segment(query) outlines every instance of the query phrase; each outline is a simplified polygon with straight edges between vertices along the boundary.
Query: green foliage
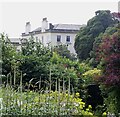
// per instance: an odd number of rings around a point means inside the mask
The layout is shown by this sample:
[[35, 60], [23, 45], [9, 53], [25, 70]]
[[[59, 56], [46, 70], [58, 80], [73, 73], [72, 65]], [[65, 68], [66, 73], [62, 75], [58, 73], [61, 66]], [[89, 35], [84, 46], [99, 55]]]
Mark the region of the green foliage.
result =
[[0, 89], [0, 94], [2, 94], [2, 98], [1, 97], [0, 99], [2, 99], [2, 113], [4, 115], [20, 115], [25, 116], [38, 115], [52, 116], [67, 115], [71, 116], [74, 115], [82, 115], [80, 116], [89, 115], [93, 115], [92, 110], [91, 112], [92, 106], [91, 108], [90, 104], [88, 108], [85, 108], [85, 104], [80, 97], [79, 99], [78, 96], [79, 93], [77, 93], [74, 95], [72, 94], [70, 95], [67, 93], [52, 92], [47, 93], [47, 92], [43, 94], [42, 92], [39, 93], [30, 91], [24, 92], [14, 91], [12, 88], [8, 87], [7, 87], [5, 88]]
[[[1, 35], [0, 41], [2, 42], [2, 75], [5, 75], [4, 79], [8, 86], [10, 83], [10, 87], [0, 89], [0, 98], [4, 97], [3, 101], [4, 107], [3, 112], [9, 114], [16, 114], [31, 115], [42, 114], [57, 115], [55, 114], [62, 115], [66, 114], [73, 115], [92, 115], [91, 110], [91, 106], [85, 107], [85, 102], [86, 97], [89, 97], [85, 88], [91, 84], [98, 83], [100, 77], [102, 72], [106, 79], [107, 77], [106, 73], [110, 74], [113, 72], [108, 72], [109, 68], [114, 71], [119, 68], [119, 57], [115, 56], [112, 56], [113, 60], [109, 56], [105, 61], [104, 57], [111, 54], [111, 49], [113, 53], [119, 52], [119, 44], [115, 42], [114, 38], [111, 38], [111, 34], [112, 35], [120, 30], [116, 24], [113, 28], [114, 21], [111, 17], [110, 11], [96, 11], [96, 16], [89, 20], [86, 27], [82, 28], [79, 33], [76, 37], [75, 46], [76, 51], [80, 60], [86, 60], [86, 63], [75, 60], [74, 56], [68, 51], [66, 46], [62, 45], [54, 48], [55, 49], [48, 47], [44, 47], [41, 43], [35, 42], [32, 36], [26, 43], [26, 45], [22, 45], [22, 52], [17, 53], [14, 47], [12, 46], [10, 41], [7, 36]], [[107, 93], [109, 97], [105, 97], [105, 103], [107, 106], [107, 111], [112, 113], [116, 113], [116, 114], [120, 112], [119, 108], [120, 104], [119, 96], [119, 82], [116, 87], [111, 90], [106, 89], [106, 92], [103, 88], [102, 92], [106, 94]], [[99, 50], [98, 47], [101, 47], [106, 37], [109, 41], [108, 45], [113, 44], [112, 48], [103, 48], [103, 52]], [[36, 92], [31, 91], [24, 89], [27, 84], [27, 88], [33, 87]], [[109, 63], [108, 59], [113, 62], [112, 67], [106, 67]], [[94, 67], [98, 66], [97, 68], [93, 68], [88, 65], [87, 61]], [[98, 52], [102, 56], [99, 58], [97, 58]], [[14, 89], [16, 84], [18, 89], [16, 90]], [[100, 110], [104, 105], [98, 107]], [[119, 75], [119, 70], [115, 73]], [[11, 88], [13, 84], [14, 84], [14, 88]], [[23, 90], [26, 92], [19, 92]], [[99, 83], [103, 84], [103, 82], [99, 82]], [[79, 93], [74, 94], [78, 91]], [[102, 109], [101, 113], [104, 112]], [[84, 101], [83, 103], [82, 98]]]
[[5, 83], [9, 81], [10, 83], [14, 82], [14, 85], [16, 81], [17, 81], [19, 80], [15, 78], [18, 76], [19, 76], [19, 68], [18, 70], [19, 62], [19, 57], [18, 53], [17, 53], [15, 48], [11, 43], [7, 35], [3, 34], [1, 34], [0, 37], [2, 52], [2, 82]]
[[71, 86], [74, 87], [75, 91], [80, 91], [83, 84], [82, 74], [91, 69], [89, 65], [88, 67], [88, 65], [84, 63], [80, 63], [77, 61], [72, 61], [66, 58], [63, 58], [56, 53], [54, 51], [53, 56], [51, 59], [52, 64], [51, 68], [52, 76], [51, 74], [53, 80], [54, 79], [63, 79], [63, 77], [66, 83], [64, 84], [68, 84], [68, 80], [70, 77], [71, 82]]
[[119, 65], [120, 59], [119, 60], [120, 56], [120, 37], [119, 33], [120, 29], [119, 28], [119, 23], [117, 26], [110, 28], [107, 31], [106, 29], [106, 34], [101, 41], [100, 45], [98, 46], [98, 50], [99, 50], [97, 54], [98, 56], [98, 61], [100, 62], [99, 66], [102, 70], [102, 76], [100, 77], [100, 81], [103, 86], [104, 84], [103, 91], [101, 91], [106, 93], [107, 97], [105, 97], [105, 103], [107, 106], [107, 110], [108, 112], [116, 114], [118, 117], [118, 115], [120, 112], [119, 105], [120, 107], [120, 102], [119, 98], [120, 94], [120, 79], [119, 81], [120, 75], [120, 63]]
[[120, 105], [119, 101], [120, 103], [120, 97], [119, 99], [120, 95], [120, 86], [116, 86], [106, 87], [106, 86], [101, 84], [100, 89], [101, 87], [103, 98], [104, 96], [104, 102], [106, 106], [106, 112], [109, 112], [111, 114], [116, 114], [114, 115], [119, 116], [120, 108], [119, 109]]
[[71, 60], [76, 60], [76, 58], [74, 54], [70, 53], [70, 51], [69, 51], [67, 46], [65, 45], [58, 45], [57, 47], [56, 45], [53, 49], [53, 51], [60, 55], [60, 56], [65, 57]]
[[100, 79], [98, 79], [101, 75], [102, 73], [100, 72], [102, 71], [96, 68], [93, 69], [88, 71], [87, 71], [83, 74], [82, 75], [85, 82], [85, 84], [90, 85], [88, 84], [92, 84], [96, 82], [97, 84], [97, 81]]
[[34, 78], [36, 79], [32, 82], [34, 82], [40, 78], [41, 75], [44, 80], [48, 78], [49, 74], [49, 69], [50, 59], [52, 55], [52, 54], [49, 48], [45, 47], [40, 43], [34, 42], [34, 38], [31, 37], [26, 44], [26, 46], [23, 46], [22, 49], [22, 54], [23, 58], [21, 62], [21, 65], [19, 67], [23, 74], [25, 74], [24, 78], [23, 76], [24, 81], [22, 82], [27, 82], [31, 79]]
[[[33, 79], [31, 83], [34, 84], [38, 82], [41, 77], [41, 81], [43, 82], [41, 87], [44, 88], [46, 87], [46, 83], [44, 82], [48, 82], [50, 81], [49, 77], [51, 77], [52, 83], [52, 89], [55, 90], [55, 81], [59, 79], [63, 80], [64, 78], [65, 84], [66, 85], [67, 85], [70, 77], [71, 87], [74, 87], [75, 91], [77, 91], [79, 90], [79, 86], [82, 86], [82, 83], [81, 74], [90, 69], [91, 68], [84, 63], [79, 64], [79, 62], [77, 61], [73, 61], [56, 53], [51, 51], [49, 47], [45, 47], [40, 43], [38, 43], [34, 42], [34, 38], [31, 37], [26, 43], [26, 45], [22, 45], [22, 51], [19, 52], [19, 54], [17, 53], [10, 43], [4, 43], [4, 47], [3, 58], [4, 62], [2, 63], [5, 64], [5, 60], [7, 61], [10, 68], [10, 70], [9, 72], [7, 67], [7, 69], [3, 67], [8, 72], [5, 74], [6, 76], [5, 82], [8, 83], [8, 82], [15, 85], [16, 84], [18, 85], [20, 82], [21, 74], [22, 72], [22, 80], [23, 84], [26, 84], [27, 81], [27, 83], [32, 79]], [[5, 39], [5, 37], [2, 38]], [[10, 47], [10, 48], [7, 47], [11, 46]], [[50, 73], [51, 71], [51, 75]]]
[[98, 11], [96, 12], [96, 16], [91, 19], [87, 22], [87, 26], [81, 29], [80, 30], [76, 37], [75, 42], [75, 48], [77, 55], [80, 60], [85, 60], [89, 58], [90, 56], [90, 52], [91, 52], [93, 48], [93, 44], [96, 38], [97, 37], [98, 37], [100, 33], [103, 33], [106, 29], [107, 27], [112, 26], [113, 26], [114, 22], [115, 23], [114, 19], [113, 19], [111, 14], [109, 10], [108, 12], [107, 10], [105, 11]]
[[15, 59], [16, 53], [15, 49], [10, 42], [10, 41], [7, 36], [6, 36], [3, 34], [0, 35], [0, 41], [2, 42], [1, 46], [2, 44], [1, 48], [2, 46], [2, 74], [5, 75], [6, 75], [12, 71], [12, 69], [14, 62], [13, 62]]
[[102, 42], [103, 38], [105, 38], [109, 37], [114, 34], [114, 33], [118, 31], [117, 25], [116, 25], [112, 27], [108, 27], [105, 31], [104, 33], [100, 33], [98, 37], [96, 37], [94, 43], [93, 44], [93, 48], [91, 52], [90, 53], [91, 58], [89, 62], [92, 66], [96, 67], [99, 63], [99, 61], [97, 61], [97, 58], [98, 54], [97, 56], [99, 49], [98, 48]]
[[69, 77], [70, 79], [72, 84], [70, 84], [74, 87], [76, 86], [76, 82], [78, 81], [77, 71], [78, 72], [75, 68], [74, 65], [78, 63], [74, 63], [76, 62], [70, 60], [66, 58], [63, 58], [56, 53], [54, 51], [53, 56], [51, 59], [51, 65], [52, 63], [51, 70], [51, 76], [53, 80], [60, 79], [62, 80], [63, 78], [65, 82], [65, 85], [69, 84], [68, 83]]
[[96, 68], [92, 69], [91, 69], [87, 71], [82, 74], [82, 78], [84, 82], [83, 85], [84, 83], [84, 96], [83, 94], [84, 98], [83, 99], [85, 100], [86, 104], [91, 104], [91, 106], [92, 106], [95, 113], [95, 115], [99, 115], [101, 116], [104, 111], [103, 99], [101, 95], [101, 92], [99, 88], [99, 84], [98, 80], [99, 82], [99, 78], [101, 75], [101, 70]]

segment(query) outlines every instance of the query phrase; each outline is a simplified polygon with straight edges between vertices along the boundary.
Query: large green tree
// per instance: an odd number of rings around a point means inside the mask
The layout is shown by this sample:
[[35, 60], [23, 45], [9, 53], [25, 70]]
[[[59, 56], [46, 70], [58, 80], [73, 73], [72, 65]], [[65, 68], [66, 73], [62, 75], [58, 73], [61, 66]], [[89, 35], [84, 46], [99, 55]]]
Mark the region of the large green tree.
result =
[[22, 60], [20, 65], [19, 68], [22, 72], [24, 74], [23, 79], [24, 82], [26, 82], [30, 81], [30, 79], [34, 78], [34, 82], [39, 80], [41, 76], [43, 80], [46, 80], [49, 76], [49, 72], [50, 72], [49, 68], [50, 64], [50, 58], [52, 57], [52, 53], [48, 47], [44, 47], [40, 42], [34, 42], [34, 38], [32, 36], [26, 43], [26, 45], [22, 47], [21, 56], [22, 54]]
[[95, 38], [99, 36], [100, 33], [104, 33], [104, 31], [105, 31], [107, 27], [111, 26], [115, 23], [116, 19], [115, 21], [112, 17], [112, 15], [109, 10], [100, 10], [95, 12], [96, 14], [96, 16], [95, 16], [87, 22], [87, 26], [81, 29], [80, 30], [76, 37], [75, 42], [75, 48], [77, 55], [80, 60], [85, 60], [90, 57], [90, 53], [93, 48], [93, 44], [95, 40]]
[[2, 74], [6, 76], [8, 76], [6, 75], [12, 71], [13, 63], [14, 65], [13, 61], [15, 60], [16, 52], [15, 48], [13, 47], [7, 35], [1, 34], [0, 37], [2, 52]]

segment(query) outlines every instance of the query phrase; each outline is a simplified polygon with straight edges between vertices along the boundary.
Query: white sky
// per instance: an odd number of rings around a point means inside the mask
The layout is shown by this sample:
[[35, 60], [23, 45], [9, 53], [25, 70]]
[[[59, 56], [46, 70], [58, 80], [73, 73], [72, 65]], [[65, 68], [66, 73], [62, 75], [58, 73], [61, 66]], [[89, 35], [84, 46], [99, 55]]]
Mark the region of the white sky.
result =
[[28, 0], [18, 0], [18, 2], [16, 2], [13, 0], [8, 1], [4, 0], [4, 2], [2, 1], [0, 5], [0, 14], [3, 14], [1, 15], [0, 16], [0, 32], [4, 32], [8, 34], [8, 36], [13, 37], [20, 37], [21, 33], [25, 31], [25, 24], [28, 20], [29, 21], [31, 22], [32, 30], [40, 26], [41, 26], [41, 24], [42, 18], [47, 17], [48, 21], [54, 24], [60, 23], [79, 24], [86, 24], [88, 20], [94, 16], [95, 15], [95, 11], [100, 10], [111, 10], [111, 12], [118, 12], [118, 1], [116, 0], [112, 1], [114, 0], [101, 0], [101, 2], [99, 2], [96, 0], [96, 2], [93, 0], [88, 2], [87, 0], [81, 0], [68, 1], [68, 0], [64, 2], [63, 0], [56, 2], [54, 0], [47, 2], [49, 1], [44, 0], [44, 2], [42, 1], [38, 2], [37, 0], [34, 0], [34, 3], [32, 0], [28, 2]]

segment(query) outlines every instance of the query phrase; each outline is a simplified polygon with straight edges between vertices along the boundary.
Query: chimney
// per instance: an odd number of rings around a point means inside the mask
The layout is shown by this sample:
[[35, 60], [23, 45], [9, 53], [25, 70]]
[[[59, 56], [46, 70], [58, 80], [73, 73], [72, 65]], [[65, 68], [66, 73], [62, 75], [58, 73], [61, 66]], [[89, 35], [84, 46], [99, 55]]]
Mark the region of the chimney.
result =
[[48, 29], [48, 23], [47, 18], [43, 18], [42, 23], [42, 32], [45, 32], [46, 29]]
[[25, 31], [26, 35], [27, 33], [28, 35], [31, 30], [31, 26], [30, 22], [26, 22]]
[[53, 29], [54, 25], [53, 27], [52, 23], [49, 23], [49, 29]]

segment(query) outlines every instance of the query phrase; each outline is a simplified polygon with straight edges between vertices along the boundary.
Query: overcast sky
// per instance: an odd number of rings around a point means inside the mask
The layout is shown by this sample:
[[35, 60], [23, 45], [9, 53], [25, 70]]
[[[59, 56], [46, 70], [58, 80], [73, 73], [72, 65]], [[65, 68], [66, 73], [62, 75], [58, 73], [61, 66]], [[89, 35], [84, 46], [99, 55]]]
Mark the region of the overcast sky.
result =
[[29, 21], [30, 21], [32, 30], [40, 26], [41, 26], [41, 24], [42, 18], [47, 17], [48, 21], [51, 23], [56, 24], [60, 23], [77, 24], [86, 24], [88, 20], [94, 16], [95, 15], [95, 11], [100, 10], [109, 10], [112, 12], [118, 12], [118, 2], [116, 0], [112, 1], [92, 2], [94, 1], [90, 2], [83, 1], [77, 2], [78, 1], [72, 2], [36, 2], [38, 1], [34, 2], [13, 2], [15, 1], [9, 2], [2, 2], [0, 5], [1, 19], [0, 24], [1, 22], [0, 31], [0, 32], [4, 32], [8, 34], [8, 36], [13, 37], [20, 37], [21, 33], [25, 31], [25, 23]]

